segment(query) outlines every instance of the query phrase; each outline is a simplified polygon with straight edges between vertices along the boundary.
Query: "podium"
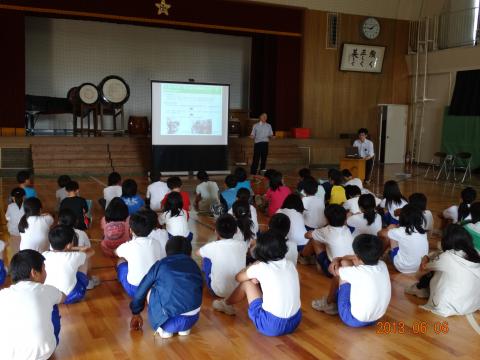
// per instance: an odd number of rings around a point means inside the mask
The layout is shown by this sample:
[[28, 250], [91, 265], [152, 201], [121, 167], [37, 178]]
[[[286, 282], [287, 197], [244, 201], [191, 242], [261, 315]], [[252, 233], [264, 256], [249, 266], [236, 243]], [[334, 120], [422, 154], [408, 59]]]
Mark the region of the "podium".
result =
[[361, 158], [351, 158], [345, 157], [340, 160], [340, 170], [347, 169], [351, 172], [353, 177], [361, 179], [363, 181], [365, 180], [366, 164], [366, 160]]

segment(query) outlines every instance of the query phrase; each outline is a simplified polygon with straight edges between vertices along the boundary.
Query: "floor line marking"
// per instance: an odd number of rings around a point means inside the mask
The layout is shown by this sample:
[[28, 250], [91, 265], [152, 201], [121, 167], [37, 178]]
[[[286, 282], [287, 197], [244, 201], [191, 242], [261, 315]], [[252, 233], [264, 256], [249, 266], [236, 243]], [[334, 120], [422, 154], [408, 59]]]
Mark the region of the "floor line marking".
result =
[[473, 315], [474, 314], [467, 314], [466, 317], [469, 323], [474, 330], [480, 335], [480, 327], [476, 320], [475, 319]]
[[93, 176], [89, 176], [90, 178], [96, 182], [104, 187], [107, 187], [107, 185], [97, 178]]

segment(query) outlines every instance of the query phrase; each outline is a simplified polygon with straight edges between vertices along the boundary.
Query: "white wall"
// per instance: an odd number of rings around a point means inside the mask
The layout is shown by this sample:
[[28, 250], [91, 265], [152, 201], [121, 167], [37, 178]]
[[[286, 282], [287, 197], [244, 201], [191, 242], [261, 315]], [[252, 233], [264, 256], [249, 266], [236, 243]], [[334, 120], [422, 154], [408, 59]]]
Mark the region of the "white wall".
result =
[[[119, 24], [85, 21], [26, 17], [26, 94], [60, 97], [65, 97], [70, 88], [88, 81], [98, 85], [104, 77], [110, 75], [119, 75], [129, 84], [131, 96], [125, 107], [127, 121], [129, 115], [150, 116], [150, 80], [188, 81], [191, 77], [198, 82], [226, 83], [231, 85], [230, 109], [248, 109], [248, 101], [251, 49], [251, 41], [250, 37], [232, 36]], [[59, 115], [46, 119], [44, 115], [37, 128], [50, 129], [72, 128], [71, 115]]]

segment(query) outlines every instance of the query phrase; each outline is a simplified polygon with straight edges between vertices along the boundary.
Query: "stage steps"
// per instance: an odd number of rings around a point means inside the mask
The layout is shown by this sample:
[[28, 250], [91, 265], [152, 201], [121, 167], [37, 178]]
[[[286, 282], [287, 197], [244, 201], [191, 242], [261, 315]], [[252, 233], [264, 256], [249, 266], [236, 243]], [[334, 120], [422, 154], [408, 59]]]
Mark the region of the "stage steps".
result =
[[117, 145], [115, 144], [109, 145], [109, 150], [111, 162], [113, 169], [121, 174], [132, 174], [145, 175], [151, 166], [151, 157], [152, 147], [150, 143], [134, 143], [132, 144], [127, 144]]
[[32, 162], [35, 175], [56, 176], [63, 174], [74, 175], [95, 175], [106, 174], [112, 171], [111, 162], [107, 144], [85, 144], [81, 145], [77, 144], [58, 144], [54, 145], [43, 144], [39, 145], [32, 145], [31, 149], [32, 153]]

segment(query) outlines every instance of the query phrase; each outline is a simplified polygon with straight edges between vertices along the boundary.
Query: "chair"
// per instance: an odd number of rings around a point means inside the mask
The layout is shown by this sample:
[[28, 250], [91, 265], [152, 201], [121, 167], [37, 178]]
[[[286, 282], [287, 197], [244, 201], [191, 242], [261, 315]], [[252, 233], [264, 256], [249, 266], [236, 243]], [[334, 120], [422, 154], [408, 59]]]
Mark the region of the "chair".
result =
[[454, 181], [457, 181], [456, 175], [456, 171], [457, 169], [464, 170], [464, 175], [461, 181], [461, 183], [463, 183], [468, 173], [470, 180], [471, 178], [471, 164], [472, 154], [468, 152], [460, 152], [455, 155], [453, 161], [453, 166]]
[[[445, 169], [445, 173], [446, 173], [447, 165], [446, 159], [448, 155], [447, 153], [443, 152], [435, 152], [427, 169], [424, 176], [426, 179], [431, 168], [435, 179], [438, 180], [438, 174], [439, 176], [441, 170]], [[439, 172], [436, 177], [435, 175], [435, 167], [439, 167]]]

